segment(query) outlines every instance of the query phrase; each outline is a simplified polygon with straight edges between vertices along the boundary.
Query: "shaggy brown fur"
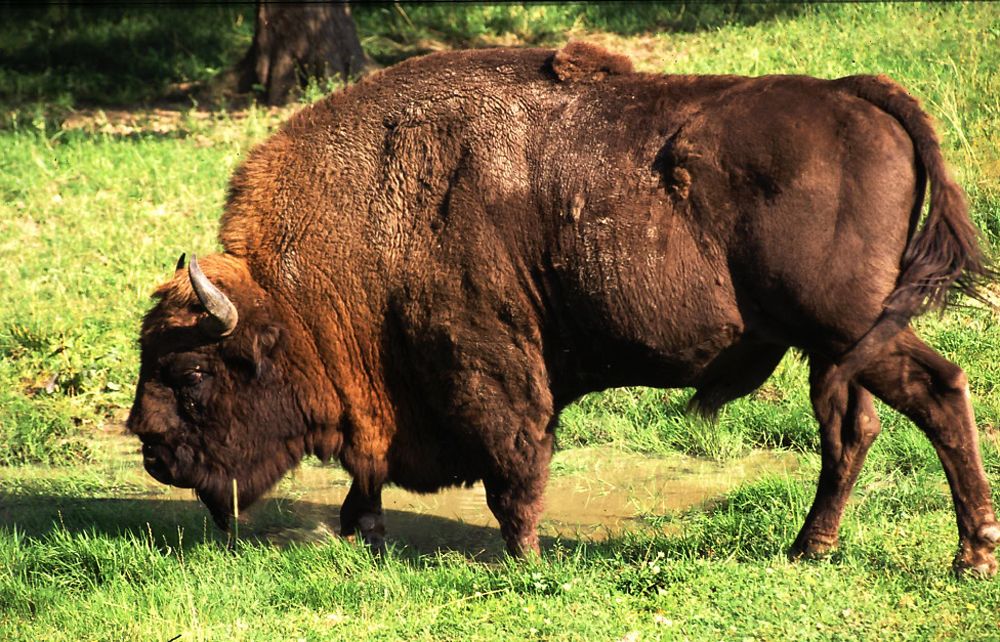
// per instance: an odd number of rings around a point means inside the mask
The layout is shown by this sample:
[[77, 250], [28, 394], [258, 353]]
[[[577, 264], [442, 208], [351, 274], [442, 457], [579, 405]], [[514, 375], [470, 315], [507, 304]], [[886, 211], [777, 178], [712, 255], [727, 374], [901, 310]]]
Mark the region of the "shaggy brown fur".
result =
[[600, 80], [611, 74], [626, 74], [633, 71], [632, 62], [628, 57], [620, 54], [614, 54], [592, 44], [575, 40], [553, 54], [551, 62], [552, 70], [560, 81]]
[[[633, 73], [627, 59], [583, 43], [560, 50], [487, 50], [434, 54], [387, 69], [302, 111], [252, 153], [234, 176], [220, 234], [226, 253], [202, 260], [203, 273], [236, 305], [240, 320], [231, 336], [214, 337], [183, 270], [161, 289], [143, 328], [140, 382], [129, 426], [143, 441], [146, 467], [160, 481], [195, 487], [222, 526], [228, 522], [233, 478], [245, 506], [307, 454], [337, 458], [356, 480], [342, 511], [343, 527], [377, 541], [381, 533], [380, 488], [389, 481], [420, 492], [481, 480], [510, 550], [532, 551], [559, 410], [584, 393], [615, 386], [695, 387], [694, 404], [708, 413], [761, 385], [790, 346], [806, 352], [812, 365], [812, 398], [823, 436], [823, 466], [815, 504], [794, 547], [795, 554], [816, 554], [835, 544], [843, 506], [878, 427], [871, 392], [912, 417], [935, 443], [953, 488], [961, 543], [955, 567], [994, 572], [993, 548], [999, 538], [962, 371], [935, 354], [907, 329], [909, 319], [929, 306], [942, 306], [951, 287], [970, 294], [989, 273], [957, 186], [947, 175], [930, 122], [915, 100], [888, 78], [855, 77], [831, 81], [802, 77], [665, 76]], [[918, 225], [926, 179], [932, 194], [926, 224]]]

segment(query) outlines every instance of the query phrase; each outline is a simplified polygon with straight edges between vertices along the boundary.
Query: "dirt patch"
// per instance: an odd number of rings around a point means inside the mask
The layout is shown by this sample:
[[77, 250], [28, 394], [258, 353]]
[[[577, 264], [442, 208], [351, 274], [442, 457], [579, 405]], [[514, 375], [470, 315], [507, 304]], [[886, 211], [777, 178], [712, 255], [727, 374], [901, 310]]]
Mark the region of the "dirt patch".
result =
[[142, 109], [82, 109], [71, 112], [62, 119], [60, 127], [64, 130], [76, 130], [122, 137], [149, 134], [164, 136], [173, 135], [177, 136], [219, 125], [223, 122], [239, 123], [251, 117], [264, 119], [269, 122], [283, 122], [305, 105], [296, 104], [286, 107], [258, 107], [220, 111], [193, 109], [168, 109], [164, 108]]

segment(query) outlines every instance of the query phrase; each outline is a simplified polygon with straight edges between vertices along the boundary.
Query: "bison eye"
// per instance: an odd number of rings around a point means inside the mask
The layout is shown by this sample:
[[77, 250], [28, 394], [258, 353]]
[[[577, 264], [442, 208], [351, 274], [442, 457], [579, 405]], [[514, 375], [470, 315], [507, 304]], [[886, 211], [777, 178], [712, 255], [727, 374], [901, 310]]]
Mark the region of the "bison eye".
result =
[[184, 373], [181, 378], [181, 383], [185, 386], [192, 387], [201, 383], [204, 377], [204, 372], [199, 369], [191, 370]]

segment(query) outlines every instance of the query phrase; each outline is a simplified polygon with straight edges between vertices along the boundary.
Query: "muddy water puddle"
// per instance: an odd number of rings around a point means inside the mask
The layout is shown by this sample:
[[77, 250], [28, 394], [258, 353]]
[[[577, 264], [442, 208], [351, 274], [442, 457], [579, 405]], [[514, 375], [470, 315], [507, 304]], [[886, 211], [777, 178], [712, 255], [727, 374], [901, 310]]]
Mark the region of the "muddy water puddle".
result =
[[[680, 455], [653, 457], [600, 447], [559, 452], [554, 457], [540, 529], [544, 549], [556, 536], [564, 541], [599, 541], [624, 532], [655, 528], [648, 517], [665, 515], [710, 501], [738, 485], [766, 475], [788, 475], [797, 466], [794, 454], [758, 450], [741, 459], [720, 463]], [[142, 471], [137, 445], [131, 439], [109, 436], [96, 442], [107, 462], [105, 468], [73, 473], [84, 476], [77, 492], [65, 489], [51, 494], [19, 493], [0, 502], [0, 525], [35, 523], [40, 529], [56, 515], [60, 523], [110, 532], [128, 530], [174, 532], [179, 528], [208, 533], [214, 529], [207, 523], [207, 512], [189, 491], [159, 485]], [[423, 553], [450, 549], [474, 556], [493, 556], [503, 551], [497, 523], [487, 506], [481, 483], [468, 488], [449, 488], [433, 494], [416, 494], [391, 486], [382, 491], [389, 544]], [[321, 541], [339, 532], [339, 510], [351, 482], [344, 470], [331, 466], [306, 465], [291, 473], [258, 504], [241, 516], [241, 537], [262, 539], [276, 544]], [[58, 480], [52, 468], [32, 474], [31, 486]], [[0, 488], [6, 486], [15, 479], [3, 479]]]
[[[795, 468], [795, 457], [789, 454], [760, 451], [738, 460], [720, 463], [678, 455], [660, 459], [606, 448], [587, 448], [556, 454], [545, 498], [545, 508], [539, 530], [543, 539], [556, 538], [589, 541], [601, 540], [631, 530], [650, 528], [648, 517], [664, 515], [704, 503], [742, 483], [769, 474], [787, 474]], [[382, 492], [389, 542], [423, 551], [456, 550], [471, 554], [498, 552], [502, 547], [497, 524], [487, 506], [481, 482], [471, 486], [446, 489], [433, 494], [417, 494], [389, 486]], [[273, 492], [269, 515], [251, 514], [249, 524], [260, 523], [259, 535], [278, 543], [292, 539], [314, 539], [339, 530], [338, 510], [351, 482], [343, 471], [314, 467], [300, 469]], [[314, 530], [284, 529], [272, 521], [276, 506], [279, 511], [304, 517]]]

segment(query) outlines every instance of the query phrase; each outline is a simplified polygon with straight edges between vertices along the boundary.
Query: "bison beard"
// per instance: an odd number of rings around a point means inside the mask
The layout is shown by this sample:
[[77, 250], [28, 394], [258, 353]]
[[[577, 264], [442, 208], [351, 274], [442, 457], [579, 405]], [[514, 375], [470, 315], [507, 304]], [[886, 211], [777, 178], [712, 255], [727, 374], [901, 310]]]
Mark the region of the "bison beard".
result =
[[[994, 547], [1000, 535], [980, 457], [964, 372], [917, 339], [908, 320], [928, 308], [945, 306], [950, 290], [978, 296], [978, 285], [991, 276], [959, 188], [947, 174], [933, 129], [917, 102], [888, 78], [860, 76], [831, 81], [802, 77], [665, 76], [633, 73], [629, 60], [589, 45], [571, 44], [561, 50], [488, 50], [437, 54], [399, 64], [303, 110], [250, 155], [233, 177], [220, 235], [225, 251], [178, 269], [143, 323], [140, 380], [128, 427], [142, 439], [146, 468], [162, 482], [193, 486], [222, 527], [229, 521], [235, 479], [241, 506], [248, 505], [307, 454], [338, 459], [355, 480], [342, 509], [342, 529], [381, 542], [381, 487], [390, 482], [421, 493], [481, 480], [508, 547], [514, 554], [538, 550], [536, 532], [558, 413], [581, 394], [616, 386], [695, 387], [692, 405], [707, 414], [760, 386], [791, 346], [809, 360], [811, 396], [821, 433], [822, 467], [815, 502], [792, 549], [793, 556], [821, 554], [836, 545], [841, 514], [879, 425], [873, 394], [913, 419], [932, 440], [951, 485], [960, 537], [955, 569], [995, 573]], [[929, 214], [920, 224], [926, 182], [931, 188]]]

